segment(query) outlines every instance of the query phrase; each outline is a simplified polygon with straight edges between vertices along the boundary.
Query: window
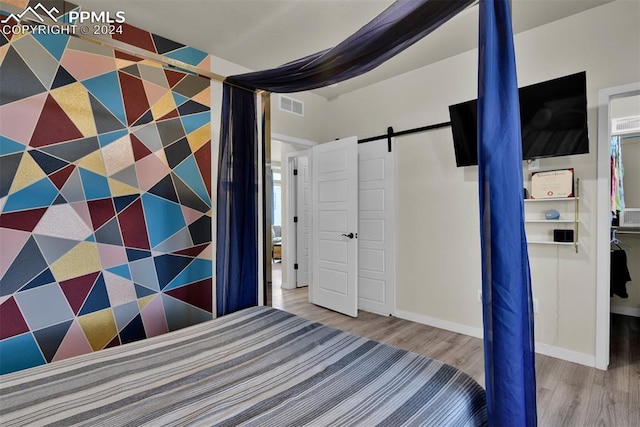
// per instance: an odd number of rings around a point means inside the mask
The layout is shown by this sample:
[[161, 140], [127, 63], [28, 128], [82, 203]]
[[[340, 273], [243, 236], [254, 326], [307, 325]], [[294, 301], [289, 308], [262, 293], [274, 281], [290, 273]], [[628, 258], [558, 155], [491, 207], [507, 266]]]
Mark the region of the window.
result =
[[273, 219], [272, 221], [274, 225], [282, 225], [282, 199], [281, 176], [281, 170], [273, 170]]

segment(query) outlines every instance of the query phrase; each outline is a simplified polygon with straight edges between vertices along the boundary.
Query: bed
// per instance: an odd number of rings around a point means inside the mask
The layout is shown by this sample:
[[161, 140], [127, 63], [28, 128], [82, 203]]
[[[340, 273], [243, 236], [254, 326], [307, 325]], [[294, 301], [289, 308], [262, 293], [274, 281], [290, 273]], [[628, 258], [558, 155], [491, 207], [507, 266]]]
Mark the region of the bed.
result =
[[26, 425], [149, 426], [171, 425], [262, 426], [410, 425], [463, 426], [487, 425], [485, 391], [471, 377], [455, 368], [432, 359], [370, 340], [269, 307], [252, 307], [226, 316], [160, 336], [5, 375], [0, 378], [0, 426]]

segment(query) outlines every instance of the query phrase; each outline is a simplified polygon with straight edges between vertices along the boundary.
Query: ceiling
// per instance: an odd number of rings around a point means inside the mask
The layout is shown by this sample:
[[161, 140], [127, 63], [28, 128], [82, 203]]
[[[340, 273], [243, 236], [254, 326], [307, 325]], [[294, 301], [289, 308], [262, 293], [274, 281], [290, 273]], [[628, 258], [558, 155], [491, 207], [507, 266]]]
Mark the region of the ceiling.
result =
[[[252, 70], [271, 68], [309, 54], [334, 46], [356, 31], [391, 4], [392, 0], [70, 0], [88, 10], [114, 12], [120, 10], [126, 12], [126, 22], [162, 36], [199, 49]], [[376, 69], [362, 76], [314, 92], [329, 99], [475, 48], [477, 44], [478, 5], [474, 5], [455, 17], [430, 35]], [[615, 0], [513, 0], [513, 31], [518, 33]]]

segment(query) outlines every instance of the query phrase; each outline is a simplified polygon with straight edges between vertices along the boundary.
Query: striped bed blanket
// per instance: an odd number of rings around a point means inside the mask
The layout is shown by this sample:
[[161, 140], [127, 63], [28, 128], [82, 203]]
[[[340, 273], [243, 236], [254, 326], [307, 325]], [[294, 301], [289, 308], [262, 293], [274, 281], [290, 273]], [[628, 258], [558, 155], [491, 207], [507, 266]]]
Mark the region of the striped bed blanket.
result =
[[173, 426], [192, 425], [215, 426], [336, 426], [347, 425], [370, 426], [464, 426], [487, 425], [485, 391], [468, 375], [446, 364], [267, 307], [253, 307], [226, 316], [157, 337], [5, 375], [0, 378], [0, 425], [59, 426]]

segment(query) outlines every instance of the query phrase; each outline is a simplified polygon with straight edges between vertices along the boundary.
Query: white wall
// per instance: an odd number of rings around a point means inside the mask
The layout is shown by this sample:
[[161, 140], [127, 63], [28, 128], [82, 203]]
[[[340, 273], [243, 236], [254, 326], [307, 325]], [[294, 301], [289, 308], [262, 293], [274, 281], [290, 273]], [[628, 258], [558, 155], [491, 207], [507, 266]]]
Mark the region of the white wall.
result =
[[640, 115], [640, 95], [635, 95], [631, 96], [627, 96], [622, 98], [617, 98], [612, 101], [610, 107], [610, 114], [612, 119], [617, 118], [622, 118]]
[[304, 117], [283, 111], [279, 110], [279, 94], [271, 94], [272, 133], [274, 133], [316, 142], [323, 142], [328, 141], [328, 131], [326, 123], [324, 119], [328, 106], [328, 102], [325, 98], [309, 92], [287, 94], [287, 96], [295, 99], [304, 102]]
[[[530, 246], [534, 294], [539, 301], [539, 313], [536, 317], [536, 340], [557, 354], [585, 363], [592, 363], [595, 352], [596, 236], [596, 198], [597, 90], [640, 80], [640, 3], [633, 1], [617, 1], [515, 36], [519, 85], [523, 86], [585, 70], [587, 75], [590, 154], [541, 160], [541, 170], [572, 167], [581, 179], [580, 222], [580, 250], [577, 255], [572, 247]], [[479, 332], [481, 327], [481, 306], [476, 300], [480, 282], [479, 232], [476, 167], [456, 168], [450, 128], [397, 138], [397, 305], [398, 311], [417, 320], [448, 325], [461, 331]], [[384, 133], [388, 125], [400, 130], [448, 121], [448, 105], [475, 98], [477, 87], [477, 49], [343, 96], [329, 103], [330, 139], [354, 134], [365, 137]]]
[[[281, 111], [278, 105], [278, 94], [271, 95], [272, 133], [313, 141], [326, 141], [328, 132], [323, 118], [327, 109], [328, 101], [322, 97], [310, 92], [304, 92], [287, 95], [304, 102], [305, 113], [304, 117]], [[254, 71], [217, 57], [212, 57], [211, 64], [211, 71], [221, 75], [227, 76]], [[220, 113], [219, 109], [222, 98], [222, 84], [217, 84], [213, 94], [213, 99], [218, 101], [214, 103], [216, 110], [213, 117], [219, 117]], [[219, 126], [217, 130], [219, 136]]]

